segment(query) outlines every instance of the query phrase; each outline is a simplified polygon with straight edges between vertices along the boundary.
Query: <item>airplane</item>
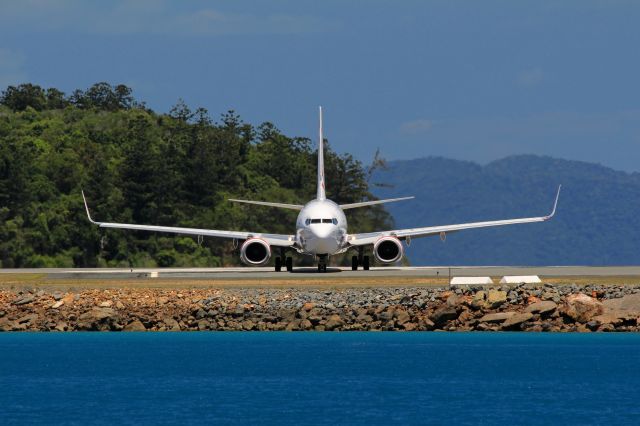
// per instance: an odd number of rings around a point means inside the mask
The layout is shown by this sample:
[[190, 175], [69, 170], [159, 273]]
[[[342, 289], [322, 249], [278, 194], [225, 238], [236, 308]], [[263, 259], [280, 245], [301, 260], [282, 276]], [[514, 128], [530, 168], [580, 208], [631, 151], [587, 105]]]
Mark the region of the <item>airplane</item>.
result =
[[463, 230], [547, 221], [555, 215], [561, 187], [559, 185], [551, 213], [544, 216], [446, 225], [350, 234], [347, 230], [345, 210], [411, 199], [415, 197], [405, 197], [352, 203], [340, 205], [326, 198], [324, 168], [322, 110], [320, 106], [319, 111], [319, 137], [317, 163], [317, 189], [316, 198], [303, 205], [249, 200], [228, 199], [232, 202], [295, 210], [299, 211], [296, 222], [295, 234], [275, 234], [256, 232], [221, 230], [100, 222], [95, 221], [91, 216], [84, 192], [82, 194], [87, 215], [90, 222], [102, 228], [111, 228], [182, 234], [223, 238], [243, 241], [240, 247], [240, 260], [248, 266], [265, 266], [270, 260], [274, 250], [279, 255], [275, 257], [275, 271], [280, 272], [284, 266], [290, 273], [293, 269], [292, 257], [287, 256], [287, 252], [295, 251], [300, 254], [313, 256], [317, 262], [318, 272], [326, 272], [328, 263], [331, 256], [351, 251], [357, 251], [352, 257], [352, 270], [370, 270], [370, 258], [365, 253], [365, 248], [371, 247], [375, 260], [382, 264], [392, 264], [401, 260], [404, 255], [403, 241], [408, 245], [415, 238], [439, 235], [442, 240], [446, 239], [446, 234]]

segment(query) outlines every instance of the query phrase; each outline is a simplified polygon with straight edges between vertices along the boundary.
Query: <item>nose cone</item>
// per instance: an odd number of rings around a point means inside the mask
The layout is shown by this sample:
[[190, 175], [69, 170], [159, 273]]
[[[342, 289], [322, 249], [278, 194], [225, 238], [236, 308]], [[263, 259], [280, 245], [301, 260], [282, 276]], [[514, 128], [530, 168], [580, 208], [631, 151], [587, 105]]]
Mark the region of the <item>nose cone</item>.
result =
[[319, 224], [310, 227], [308, 231], [312, 232], [307, 241], [307, 250], [315, 254], [333, 254], [339, 249], [339, 243], [336, 230], [334, 226], [327, 224]]

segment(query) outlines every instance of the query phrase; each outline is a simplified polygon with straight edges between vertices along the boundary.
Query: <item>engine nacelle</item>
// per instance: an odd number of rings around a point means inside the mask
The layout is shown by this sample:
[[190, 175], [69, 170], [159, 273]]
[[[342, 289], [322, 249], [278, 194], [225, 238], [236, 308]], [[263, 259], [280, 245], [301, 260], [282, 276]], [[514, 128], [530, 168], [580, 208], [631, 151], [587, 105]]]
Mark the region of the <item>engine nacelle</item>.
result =
[[377, 261], [384, 263], [393, 263], [401, 259], [404, 253], [403, 245], [398, 238], [391, 236], [385, 236], [376, 241], [373, 248], [374, 255]]
[[257, 238], [250, 238], [243, 243], [240, 250], [240, 258], [243, 263], [250, 266], [263, 266], [270, 260], [271, 254], [270, 245], [264, 240]]

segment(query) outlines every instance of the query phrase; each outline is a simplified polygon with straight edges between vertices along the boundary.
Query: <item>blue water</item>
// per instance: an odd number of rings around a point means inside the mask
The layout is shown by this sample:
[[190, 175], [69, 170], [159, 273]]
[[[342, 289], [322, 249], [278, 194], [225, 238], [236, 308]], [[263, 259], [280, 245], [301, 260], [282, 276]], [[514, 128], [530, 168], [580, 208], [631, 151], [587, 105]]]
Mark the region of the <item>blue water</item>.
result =
[[212, 424], [436, 424], [591, 424], [640, 425], [640, 334], [338, 333], [101, 333], [35, 334], [0, 334], [0, 424]]

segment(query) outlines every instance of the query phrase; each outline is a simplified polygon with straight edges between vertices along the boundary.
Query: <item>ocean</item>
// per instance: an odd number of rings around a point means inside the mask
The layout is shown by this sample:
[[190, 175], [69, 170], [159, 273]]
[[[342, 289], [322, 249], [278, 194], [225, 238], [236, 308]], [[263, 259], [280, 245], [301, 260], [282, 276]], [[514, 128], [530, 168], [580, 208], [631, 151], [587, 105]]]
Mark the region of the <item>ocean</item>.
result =
[[250, 332], [242, 333], [0, 333], [0, 425], [79, 424], [317, 424], [321, 425], [386, 424], [524, 425], [575, 424], [640, 425], [640, 334], [440, 333], [300, 333]]

